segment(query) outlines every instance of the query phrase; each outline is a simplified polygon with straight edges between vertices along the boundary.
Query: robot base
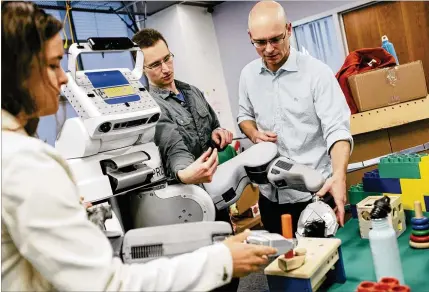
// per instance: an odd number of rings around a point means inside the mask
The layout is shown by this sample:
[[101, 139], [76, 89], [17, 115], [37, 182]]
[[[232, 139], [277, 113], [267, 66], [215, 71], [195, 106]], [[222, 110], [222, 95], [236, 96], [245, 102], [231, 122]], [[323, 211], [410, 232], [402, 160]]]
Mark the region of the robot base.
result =
[[[332, 282], [345, 283], [346, 279], [341, 250], [341, 240], [334, 238], [330, 239], [322, 238], [301, 238], [298, 242], [298, 248], [304, 248], [307, 250], [305, 264], [294, 270], [287, 272], [282, 271], [279, 267], [278, 258], [271, 263], [263, 272], [267, 275], [268, 283], [270, 291], [303, 291], [308, 292], [317, 291], [324, 282], [334, 283]], [[279, 256], [284, 258], [284, 255]]]

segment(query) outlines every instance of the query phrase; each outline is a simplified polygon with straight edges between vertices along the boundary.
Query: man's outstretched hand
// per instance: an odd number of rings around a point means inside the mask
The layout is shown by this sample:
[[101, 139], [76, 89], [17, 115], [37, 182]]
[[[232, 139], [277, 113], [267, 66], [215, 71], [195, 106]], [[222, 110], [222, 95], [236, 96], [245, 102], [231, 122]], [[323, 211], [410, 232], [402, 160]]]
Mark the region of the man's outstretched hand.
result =
[[337, 220], [340, 224], [340, 226], [344, 226], [345, 204], [347, 199], [346, 196], [346, 180], [345, 176], [336, 176], [334, 175], [326, 180], [325, 185], [324, 183], [323, 187], [315, 194], [322, 197], [329, 192], [333, 197], [336, 204], [335, 212], [337, 216]]

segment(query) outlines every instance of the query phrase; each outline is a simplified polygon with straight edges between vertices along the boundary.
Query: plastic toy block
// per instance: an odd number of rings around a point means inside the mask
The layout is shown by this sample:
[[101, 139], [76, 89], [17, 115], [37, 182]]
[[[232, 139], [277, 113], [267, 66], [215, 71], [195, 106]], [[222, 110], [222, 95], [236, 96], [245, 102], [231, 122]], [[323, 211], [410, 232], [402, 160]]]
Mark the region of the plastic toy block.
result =
[[400, 194], [402, 193], [400, 179], [394, 178], [380, 178], [379, 174], [378, 169], [365, 173], [363, 179], [363, 188], [365, 192], [387, 193]]
[[[370, 213], [374, 206], [374, 202], [383, 196], [370, 196], [365, 199], [357, 204], [357, 209], [359, 224], [360, 233], [361, 237], [367, 239], [371, 228], [371, 224]], [[390, 200], [391, 198], [390, 204], [392, 209], [388, 216], [388, 219], [391, 225], [396, 232], [396, 236], [399, 237], [406, 229], [406, 222], [405, 213], [403, 207], [401, 203], [401, 196], [397, 195], [393, 195], [389, 194]]]
[[382, 193], [372, 192], [365, 192], [363, 188], [363, 184], [361, 183], [360, 183], [350, 187], [348, 191], [349, 201], [351, 205], [355, 205], [364, 199], [369, 196], [380, 196], [381, 194]]
[[351, 210], [352, 218], [356, 219], [358, 218], [357, 211], [357, 206], [355, 205], [351, 205]]
[[423, 156], [419, 165], [420, 169], [420, 172], [421, 178], [425, 180], [429, 183], [429, 155], [425, 156]]
[[401, 199], [404, 206], [404, 209], [409, 210], [414, 210], [414, 201], [425, 202], [423, 205], [423, 211], [429, 211], [428, 206], [426, 203], [424, 196], [424, 194], [429, 194], [429, 181], [421, 179], [400, 179], [401, 186], [402, 190], [402, 194]]
[[428, 155], [425, 153], [422, 154], [398, 154], [390, 155], [386, 157], [380, 159], [380, 162], [378, 166], [380, 178], [410, 178], [421, 179], [420, 169], [421, 157]]

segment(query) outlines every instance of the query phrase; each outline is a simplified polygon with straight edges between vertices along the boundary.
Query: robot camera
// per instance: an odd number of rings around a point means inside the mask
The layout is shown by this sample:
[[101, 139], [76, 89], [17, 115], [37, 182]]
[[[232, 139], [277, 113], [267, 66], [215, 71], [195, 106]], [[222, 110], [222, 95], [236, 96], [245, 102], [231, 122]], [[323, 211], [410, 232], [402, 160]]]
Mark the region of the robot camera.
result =
[[126, 37], [91, 37], [93, 38], [88, 38], [87, 42], [91, 49], [95, 51], [98, 50], [127, 50], [137, 46], [137, 45], [128, 38]]

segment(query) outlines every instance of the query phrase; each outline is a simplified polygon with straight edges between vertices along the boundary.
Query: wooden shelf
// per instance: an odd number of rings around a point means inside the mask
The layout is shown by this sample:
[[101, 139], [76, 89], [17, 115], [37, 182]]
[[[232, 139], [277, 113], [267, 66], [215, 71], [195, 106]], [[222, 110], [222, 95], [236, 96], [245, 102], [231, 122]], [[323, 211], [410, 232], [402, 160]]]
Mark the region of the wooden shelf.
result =
[[352, 135], [360, 134], [374, 131], [393, 127], [425, 119], [429, 119], [429, 95], [424, 98], [398, 104], [365, 112], [355, 114], [351, 116], [351, 131]]

